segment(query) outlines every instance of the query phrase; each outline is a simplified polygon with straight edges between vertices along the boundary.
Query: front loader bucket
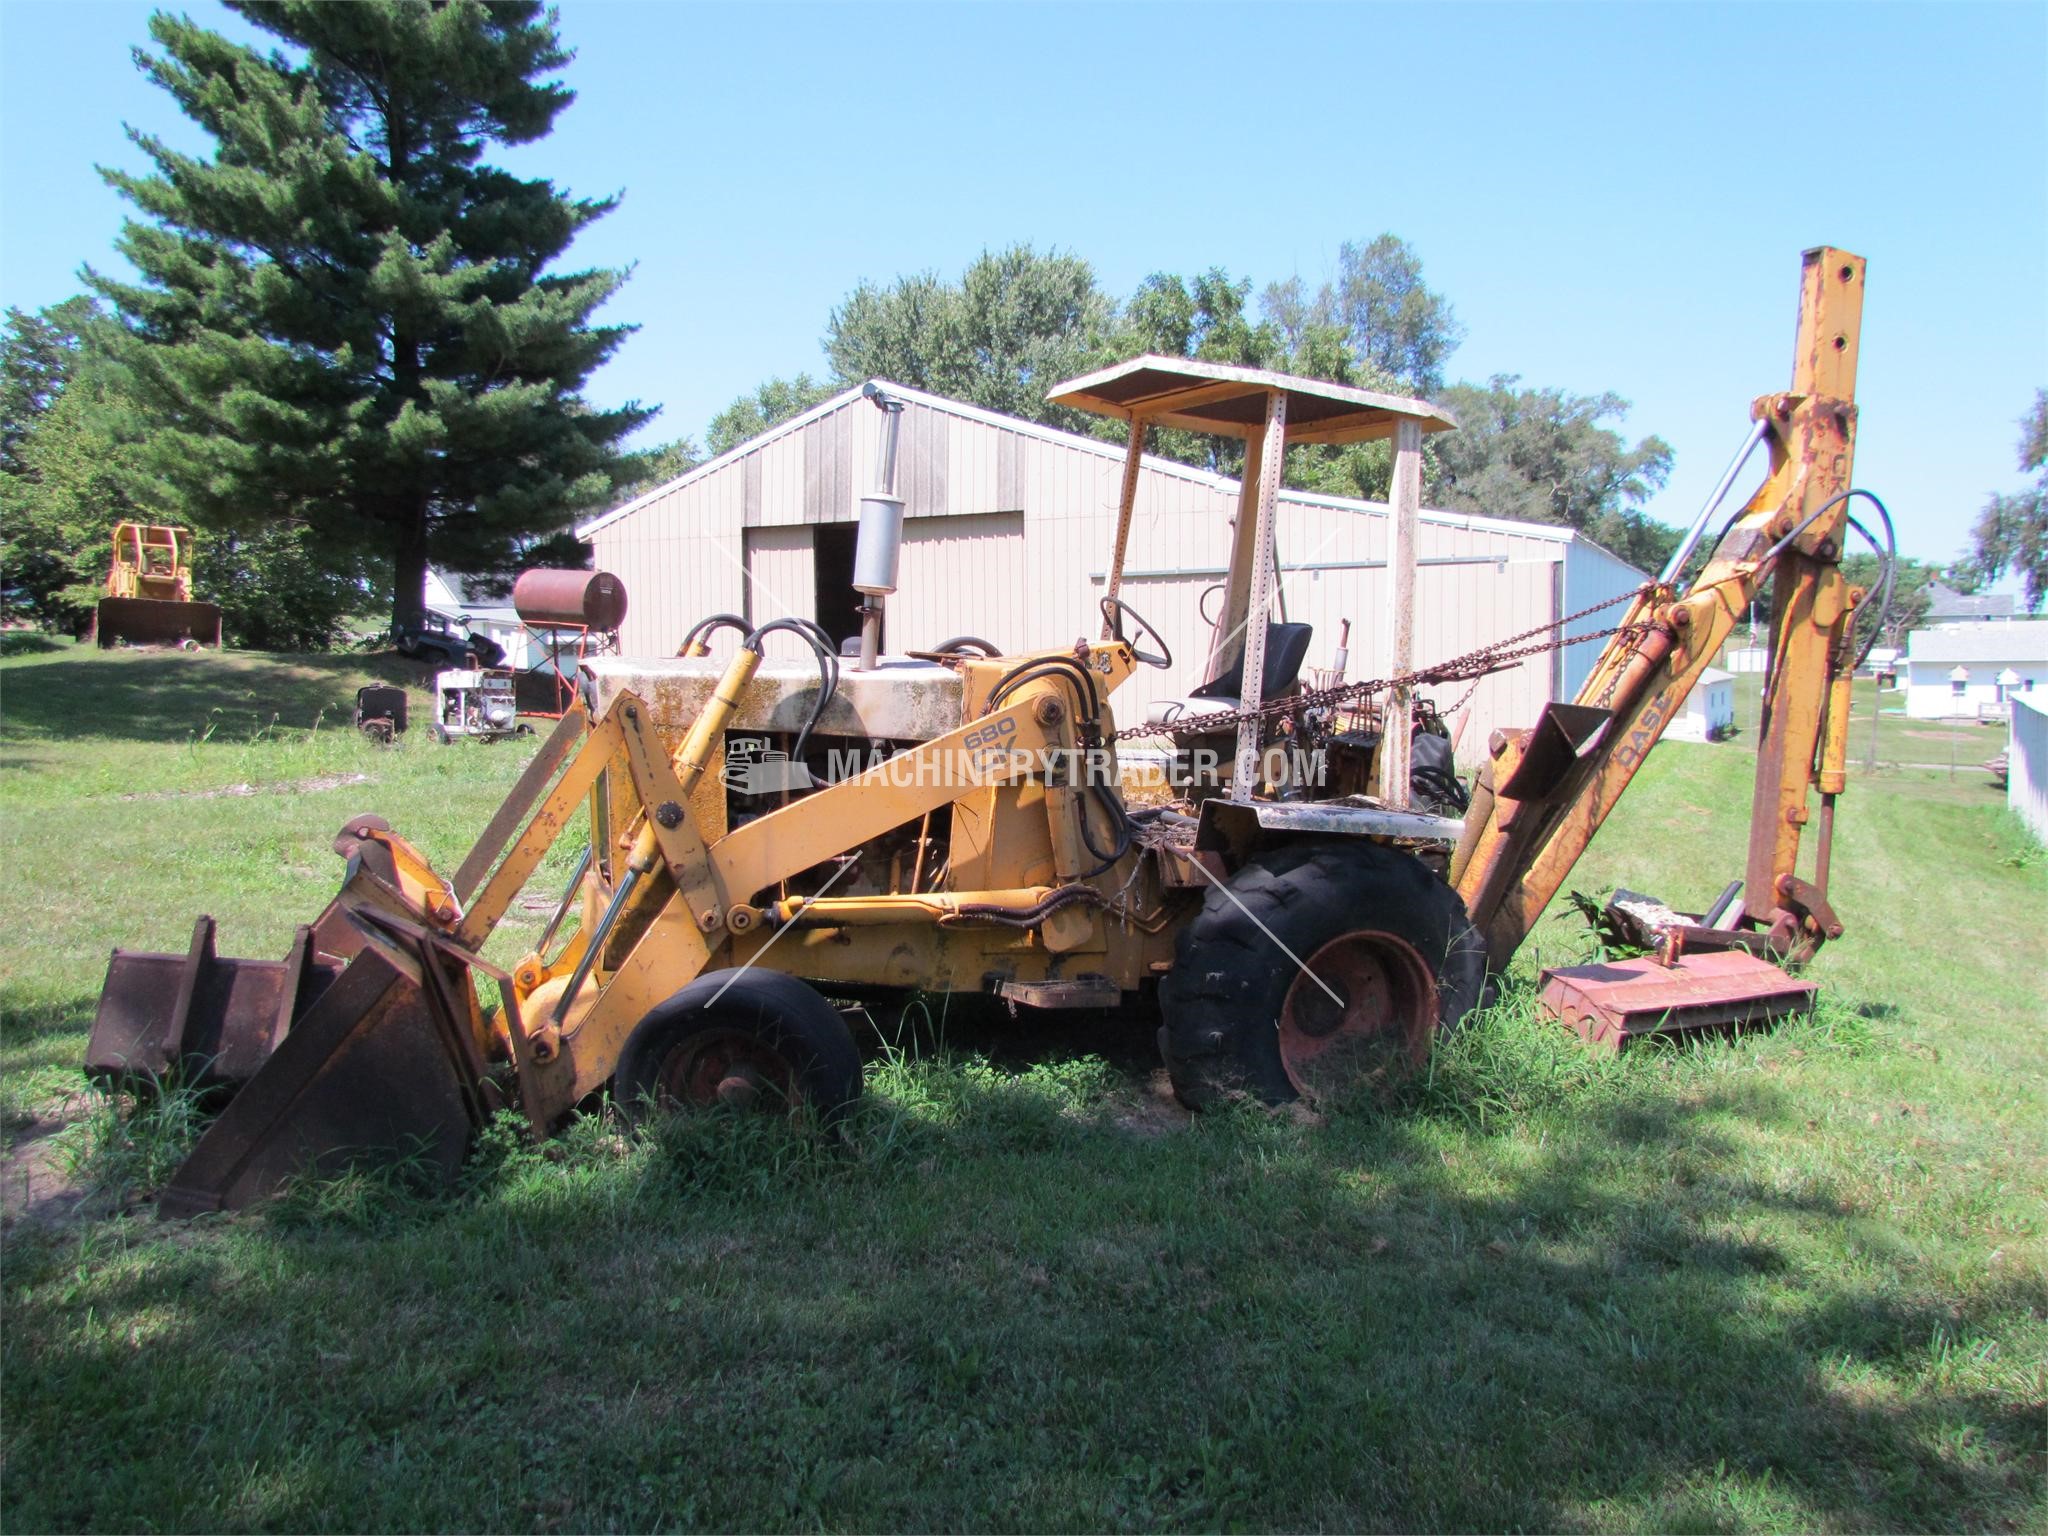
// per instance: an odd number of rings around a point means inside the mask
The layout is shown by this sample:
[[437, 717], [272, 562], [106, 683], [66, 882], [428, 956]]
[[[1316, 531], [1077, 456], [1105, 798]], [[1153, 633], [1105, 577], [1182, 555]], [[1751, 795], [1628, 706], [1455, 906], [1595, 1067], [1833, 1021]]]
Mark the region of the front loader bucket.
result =
[[122, 644], [178, 646], [188, 644], [218, 649], [222, 638], [221, 609], [212, 603], [131, 597], [107, 597], [100, 600], [95, 615], [95, 636], [98, 647], [107, 648]]
[[98, 1079], [147, 1093], [170, 1075], [229, 1099], [159, 1196], [160, 1210], [175, 1215], [236, 1208], [271, 1194], [295, 1174], [332, 1174], [360, 1161], [408, 1162], [428, 1178], [452, 1179], [476, 1130], [501, 1100], [483, 1055], [491, 1040], [471, 981], [473, 965], [500, 975], [453, 938], [454, 898], [420, 855], [373, 816], [346, 822], [334, 845], [350, 862], [341, 891], [312, 925], [300, 928], [284, 962], [226, 959], [216, 954], [214, 920], [201, 917], [185, 956], [115, 951], [88, 1046], [88, 1071]]
[[404, 957], [373, 948], [360, 953], [287, 1034], [271, 1057], [214, 1121], [159, 1197], [159, 1209], [168, 1216], [238, 1208], [273, 1193], [295, 1174], [334, 1174], [362, 1160], [410, 1162], [429, 1180], [451, 1181], [459, 1170], [474, 1131], [489, 1112], [483, 1096], [484, 1065], [451, 1006], [456, 982], [431, 946]]

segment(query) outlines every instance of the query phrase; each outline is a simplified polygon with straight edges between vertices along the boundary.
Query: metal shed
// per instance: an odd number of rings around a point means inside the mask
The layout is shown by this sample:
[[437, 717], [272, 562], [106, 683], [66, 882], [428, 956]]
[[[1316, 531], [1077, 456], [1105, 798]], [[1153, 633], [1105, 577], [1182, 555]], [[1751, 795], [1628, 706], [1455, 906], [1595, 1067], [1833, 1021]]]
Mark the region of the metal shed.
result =
[[[875, 383], [904, 404], [896, 487], [908, 504], [899, 589], [888, 605], [885, 648], [900, 653], [969, 633], [1018, 650], [1097, 634], [1123, 473], [1124, 449], [880, 380]], [[785, 613], [814, 618], [839, 635], [858, 629], [850, 571], [859, 497], [873, 486], [878, 417], [858, 386], [578, 528], [600, 567], [622, 576], [634, 599], [621, 638], [627, 654], [671, 655], [695, 620], [726, 610], [757, 624]], [[1641, 584], [1644, 575], [1567, 528], [1423, 510], [1419, 543], [1414, 654], [1425, 665], [1548, 623]], [[1225, 576], [1238, 497], [1236, 481], [1148, 454], [1141, 463], [1122, 594], [1172, 642], [1175, 668], [1141, 672], [1117, 695], [1117, 717], [1135, 722], [1153, 699], [1183, 694], [1200, 681], [1211, 631], [1202, 596]], [[1343, 619], [1352, 621], [1348, 678], [1385, 676], [1383, 612], [1389, 593], [1387, 506], [1379, 503], [1283, 490], [1276, 527], [1283, 616], [1315, 625], [1309, 668], [1332, 665]], [[1460, 755], [1475, 758], [1493, 727], [1531, 724], [1545, 701], [1573, 693], [1599, 648], [1595, 643], [1551, 653], [1479, 682], [1469, 702]], [[1583, 634], [1613, 621], [1606, 613], [1572, 627]]]

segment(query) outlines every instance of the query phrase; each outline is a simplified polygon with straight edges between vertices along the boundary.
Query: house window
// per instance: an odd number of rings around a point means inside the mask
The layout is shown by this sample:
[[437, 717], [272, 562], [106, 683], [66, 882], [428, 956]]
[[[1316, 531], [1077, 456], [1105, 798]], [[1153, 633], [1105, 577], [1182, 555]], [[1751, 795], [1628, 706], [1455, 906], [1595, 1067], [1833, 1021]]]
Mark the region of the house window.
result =
[[1953, 696], [1960, 698], [1965, 695], [1967, 686], [1966, 680], [1956, 679], [1951, 684]]

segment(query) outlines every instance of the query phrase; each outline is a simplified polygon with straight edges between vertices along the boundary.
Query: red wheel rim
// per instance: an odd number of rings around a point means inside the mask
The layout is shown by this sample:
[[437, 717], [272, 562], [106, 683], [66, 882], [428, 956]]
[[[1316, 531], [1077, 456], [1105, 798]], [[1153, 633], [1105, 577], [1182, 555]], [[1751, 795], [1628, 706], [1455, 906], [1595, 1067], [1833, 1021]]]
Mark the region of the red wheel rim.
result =
[[1399, 1080], [1426, 1061], [1437, 1023], [1438, 999], [1433, 971], [1413, 945], [1382, 931], [1361, 930], [1339, 936], [1316, 951], [1290, 987], [1277, 1025], [1283, 1068], [1296, 1090], [1311, 1100], [1330, 1100], [1361, 1088], [1372, 1089]]
[[798, 1103], [793, 1073], [788, 1062], [768, 1044], [740, 1030], [727, 1028], [702, 1031], [677, 1044], [662, 1061], [656, 1076], [657, 1102], [666, 1107], [708, 1107], [722, 1104], [776, 1114], [793, 1112]]

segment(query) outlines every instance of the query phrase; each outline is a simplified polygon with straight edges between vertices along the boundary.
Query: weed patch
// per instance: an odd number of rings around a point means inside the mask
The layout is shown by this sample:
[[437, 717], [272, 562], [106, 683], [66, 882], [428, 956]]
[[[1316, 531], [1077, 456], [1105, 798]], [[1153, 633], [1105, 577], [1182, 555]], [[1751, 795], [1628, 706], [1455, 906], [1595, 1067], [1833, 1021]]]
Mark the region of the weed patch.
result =
[[189, 1153], [210, 1116], [201, 1093], [175, 1079], [156, 1080], [137, 1092], [90, 1087], [86, 1112], [56, 1137], [59, 1163], [73, 1179], [111, 1203], [122, 1204], [153, 1193], [166, 1182]]

